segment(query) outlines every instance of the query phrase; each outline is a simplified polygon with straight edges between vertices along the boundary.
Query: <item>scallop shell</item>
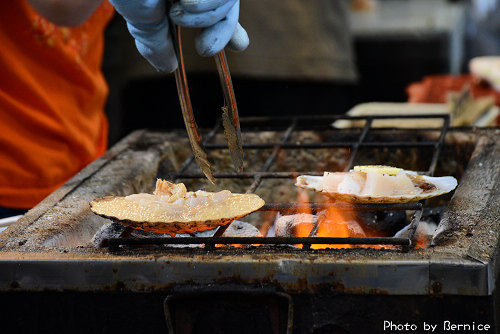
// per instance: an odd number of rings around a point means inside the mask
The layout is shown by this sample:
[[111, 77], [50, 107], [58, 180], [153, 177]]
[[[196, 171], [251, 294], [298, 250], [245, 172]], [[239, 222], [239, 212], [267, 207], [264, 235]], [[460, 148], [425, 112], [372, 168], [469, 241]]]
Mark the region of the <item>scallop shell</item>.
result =
[[[302, 175], [296, 178], [296, 186], [323, 194], [337, 200], [355, 203], [399, 203], [416, 202], [425, 199], [442, 195], [447, 193], [455, 189], [457, 185], [457, 181], [453, 176], [435, 177], [420, 175], [415, 171], [402, 170], [411, 180], [415, 189], [414, 193], [390, 195], [362, 194], [358, 193], [333, 191], [324, 189], [324, 178], [327, 173], [323, 176]], [[342, 174], [346, 175], [350, 173], [361, 173], [359, 172], [349, 171], [351, 172], [339, 172], [334, 174]]]
[[[168, 233], [172, 235], [185, 233], [202, 231], [228, 224], [257, 210], [266, 203], [256, 194], [235, 194], [224, 191], [224, 199], [216, 200], [220, 193], [199, 192], [193, 193], [188, 191], [183, 198], [179, 199], [177, 193], [164, 195], [155, 191], [155, 194], [137, 194], [123, 197], [115, 196], [109, 196], [96, 199], [90, 203], [91, 211], [98, 215], [133, 228], [156, 233]], [[189, 205], [188, 201], [195, 198], [202, 199], [200, 203], [194, 206]], [[168, 201], [170, 195], [174, 197], [175, 201]]]

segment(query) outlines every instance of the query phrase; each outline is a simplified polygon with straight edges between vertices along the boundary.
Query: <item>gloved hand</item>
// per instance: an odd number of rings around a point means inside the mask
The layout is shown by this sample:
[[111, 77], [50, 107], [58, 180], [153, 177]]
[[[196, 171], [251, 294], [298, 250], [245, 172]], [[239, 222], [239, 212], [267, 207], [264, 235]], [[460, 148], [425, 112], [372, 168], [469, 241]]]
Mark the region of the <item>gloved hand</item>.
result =
[[222, 50], [226, 45], [234, 51], [242, 51], [248, 46], [249, 42], [248, 36], [246, 32], [238, 22], [240, 0], [180, 0], [171, 7], [170, 13], [170, 17], [175, 24], [182, 27], [199, 28], [204, 28], [195, 40], [195, 46], [198, 53], [202, 56], [212, 56]]
[[138, 50], [157, 70], [165, 72], [173, 72], [177, 67], [177, 61], [166, 13], [167, 11], [166, 0], [109, 0], [117, 11], [126, 20], [129, 31], [134, 38]]
[[[228, 46], [235, 50], [244, 50], [248, 45], [248, 37], [244, 29], [238, 24], [239, 8], [239, 0], [181, 0], [181, 2], [174, 4], [171, 9], [171, 17], [176, 24], [186, 27], [205, 27], [198, 37], [195, 43], [199, 54], [205, 56], [211, 56], [222, 50], [230, 42]], [[127, 21], [127, 26], [131, 34], [135, 39], [137, 49], [154, 67], [163, 72], [172, 72], [178, 67], [167, 17], [167, 6], [168, 0], [110, 0], [114, 7]]]

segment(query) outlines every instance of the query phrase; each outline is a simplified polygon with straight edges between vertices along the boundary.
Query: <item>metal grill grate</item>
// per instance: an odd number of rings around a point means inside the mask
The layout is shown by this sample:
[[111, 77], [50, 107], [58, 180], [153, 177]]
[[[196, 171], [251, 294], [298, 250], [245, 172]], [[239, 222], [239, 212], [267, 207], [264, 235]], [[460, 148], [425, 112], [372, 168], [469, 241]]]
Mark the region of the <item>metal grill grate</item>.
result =
[[[283, 117], [258, 117], [241, 119], [242, 130], [267, 128], [273, 130], [285, 130], [279, 142], [265, 143], [244, 142], [243, 149], [273, 149], [261, 170], [254, 172], [224, 172], [214, 173], [214, 178], [245, 179], [253, 179], [251, 185], [246, 189], [247, 193], [254, 193], [264, 179], [294, 178], [301, 174], [322, 175], [322, 172], [274, 172], [270, 171], [281, 150], [294, 149], [341, 148], [349, 148], [351, 153], [345, 168], [346, 171], [352, 168], [360, 148], [366, 147], [385, 148], [431, 148], [433, 153], [427, 170], [420, 173], [433, 176], [450, 122], [449, 115], [445, 114], [425, 115], [369, 116], [326, 115]], [[232, 244], [274, 244], [302, 244], [305, 250], [310, 249], [312, 244], [390, 245], [395, 246], [402, 246], [402, 251], [408, 251], [413, 245], [413, 241], [422, 213], [425, 202], [418, 203], [392, 204], [362, 204], [348, 205], [335, 203], [325, 204], [311, 204], [313, 212], [331, 206], [344, 210], [369, 211], [392, 211], [411, 210], [415, 212], [411, 221], [407, 238], [387, 237], [347, 237], [343, 238], [329, 237], [315, 237], [318, 221], [308, 237], [220, 237], [229, 225], [219, 227], [217, 231], [213, 237], [158, 238], [108, 238], [108, 246], [110, 251], [117, 251], [120, 245], [202, 244], [211, 250], [217, 244], [227, 245]], [[442, 119], [442, 126], [438, 129], [431, 129], [440, 131], [438, 139], [426, 141], [367, 141], [367, 135], [373, 128], [373, 121], [378, 119]], [[333, 122], [341, 119], [354, 121], [361, 120], [365, 123], [355, 141], [345, 141], [341, 140], [306, 143], [289, 142], [294, 131], [315, 129], [327, 126]], [[205, 177], [200, 171], [196, 173], [187, 170], [195, 162], [194, 156], [187, 158], [178, 170], [167, 175], [167, 179], [200, 179]], [[213, 143], [215, 136], [223, 130], [219, 122], [205, 137], [205, 147], [208, 151], [219, 149], [227, 149], [227, 145]], [[298, 211], [302, 204], [279, 203], [267, 203], [259, 211]]]

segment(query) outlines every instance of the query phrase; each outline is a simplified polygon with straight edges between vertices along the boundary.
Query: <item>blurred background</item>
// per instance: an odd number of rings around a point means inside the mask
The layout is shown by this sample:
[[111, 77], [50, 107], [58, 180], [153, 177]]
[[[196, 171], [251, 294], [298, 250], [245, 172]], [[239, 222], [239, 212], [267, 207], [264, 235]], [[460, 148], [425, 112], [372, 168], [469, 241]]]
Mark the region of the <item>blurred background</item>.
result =
[[[239, 109], [241, 116], [307, 114], [343, 114], [360, 103], [376, 101], [395, 102], [445, 102], [446, 91], [453, 88], [459, 91], [470, 79], [469, 61], [474, 57], [489, 55], [500, 55], [500, 0], [317, 0], [313, 1], [291, 0], [284, 1], [242, 0], [240, 22], [250, 35], [250, 47], [242, 53], [227, 52]], [[110, 88], [107, 110], [110, 122], [110, 146], [133, 130], [140, 128], [163, 129], [183, 127], [182, 118], [173, 75], [159, 73], [139, 55], [121, 16], [116, 15], [108, 28], [104, 69]], [[183, 43], [192, 102], [199, 127], [212, 127], [220, 116], [223, 97], [213, 60], [197, 56], [192, 45], [196, 31], [183, 31]]]

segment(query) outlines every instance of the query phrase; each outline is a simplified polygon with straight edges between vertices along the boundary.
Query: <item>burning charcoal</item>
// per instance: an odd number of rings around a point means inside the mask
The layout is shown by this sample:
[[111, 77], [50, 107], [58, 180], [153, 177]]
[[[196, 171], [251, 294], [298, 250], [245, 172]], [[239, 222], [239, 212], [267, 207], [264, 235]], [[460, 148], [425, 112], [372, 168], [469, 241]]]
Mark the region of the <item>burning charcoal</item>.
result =
[[376, 212], [360, 211], [359, 212], [355, 212], [355, 216], [358, 222], [359, 222], [369, 229], [371, 230], [372, 229], [377, 228], [378, 224], [377, 214]]
[[275, 223], [275, 235], [278, 237], [303, 237], [309, 235], [317, 221], [319, 220], [319, 224], [317, 230], [317, 236], [338, 236], [339, 232], [347, 234], [341, 236], [362, 237], [366, 236], [366, 235], [361, 225], [351, 217], [343, 217], [341, 228], [339, 229], [338, 221], [328, 218], [326, 210], [315, 215], [309, 214], [298, 214], [281, 216]]
[[245, 222], [237, 221], [233, 221], [227, 229], [222, 235], [222, 237], [258, 237], [262, 236], [260, 232], [257, 228], [250, 224]]
[[[240, 221], [233, 221], [222, 235], [222, 237], [260, 237], [261, 235], [260, 231], [252, 225], [248, 223]], [[215, 235], [217, 229], [210, 229], [212, 230], [207, 230], [193, 233], [176, 235], [176, 238], [189, 237], [194, 237], [192, 238], [201, 237], [211, 237]], [[184, 248], [188, 247], [197, 248], [203, 247], [203, 244], [170, 244], [166, 247], [180, 248]]]
[[344, 212], [340, 214], [337, 212], [329, 212], [329, 209], [318, 213], [317, 218], [319, 222], [315, 235], [325, 237], [365, 237], [366, 235], [364, 229], [358, 222], [353, 212]]
[[[161, 233], [157, 233], [145, 231], [137, 229], [133, 229], [132, 233], [130, 235], [131, 237], [142, 238], [153, 238], [151, 237], [157, 238], [166, 237], [170, 237], [170, 235], [169, 234]], [[187, 234], [186, 234], [187, 236], [189, 235]]]
[[[222, 235], [222, 237], [260, 237], [261, 235], [260, 231], [257, 228], [250, 224], [245, 222], [234, 220]], [[211, 237], [215, 234], [218, 229], [214, 229], [193, 233], [192, 236], [197, 237]]]
[[211, 229], [188, 234], [178, 235], [175, 237], [183, 236], [190, 237], [188, 236], [197, 237], [212, 237], [216, 232], [218, 228], [213, 228], [215, 229]]
[[[350, 220], [345, 222], [346, 225], [348, 230], [348, 236], [351, 237], [364, 237], [367, 235], [366, 234], [363, 228], [358, 222], [354, 220]], [[322, 223], [324, 224], [330, 221], [328, 221], [328, 220], [324, 222]]]
[[312, 229], [317, 220], [317, 216], [310, 214], [296, 214], [294, 215], [288, 215], [282, 216], [278, 218], [274, 225], [275, 230], [274, 230], [276, 237], [294, 237], [301, 234], [299, 231], [306, 231], [306, 237]]
[[437, 226], [441, 220], [444, 210], [445, 207], [441, 206], [440, 207], [436, 207], [432, 208], [425, 207], [423, 210], [422, 217], [421, 219], [426, 221], [430, 221], [436, 224]]
[[107, 247], [107, 240], [110, 238], [114, 238], [123, 237], [123, 235], [127, 229], [127, 227], [121, 224], [112, 222], [114, 223], [108, 223], [104, 224], [98, 232], [94, 236], [91, 241], [95, 247], [100, 248]]
[[[111, 223], [106, 225], [93, 237], [93, 244], [97, 247], [106, 247], [108, 246], [107, 242], [109, 238], [130, 237], [137, 239], [144, 238], [172, 238], [169, 234], [156, 233], [139, 230], [134, 230], [117, 223]], [[261, 235], [260, 231], [255, 227], [248, 223], [240, 221], [233, 221], [227, 229], [222, 235], [222, 237], [260, 237]], [[183, 238], [212, 237], [216, 233], [217, 229], [213, 229], [192, 233], [177, 234], [174, 238]], [[189, 247], [193, 248], [198, 247], [203, 247], [203, 244], [168, 244], [163, 247], [178, 248], [184, 248]], [[157, 248], [163, 246], [160, 242], [159, 244], [137, 245], [129, 246], [133, 248]]]
[[91, 241], [94, 246], [98, 248], [103, 248], [108, 247], [108, 239], [113, 238], [125, 238], [129, 237], [136, 238], [153, 238], [170, 237], [170, 235], [166, 234], [153, 233], [131, 228], [121, 224], [113, 222], [114, 223], [108, 223], [103, 225], [99, 231], [95, 234]]
[[[434, 233], [437, 228], [437, 224], [431, 221], [427, 221], [421, 220], [418, 225], [413, 238], [415, 242], [415, 248], [426, 248], [430, 244], [432, 237]], [[408, 238], [409, 234], [409, 230], [410, 224], [409, 224], [395, 234], [394, 237], [401, 238]]]
[[391, 236], [400, 230], [409, 223], [405, 211], [389, 211], [367, 212], [360, 211], [355, 213], [356, 220], [363, 228], [368, 234], [373, 234]]

